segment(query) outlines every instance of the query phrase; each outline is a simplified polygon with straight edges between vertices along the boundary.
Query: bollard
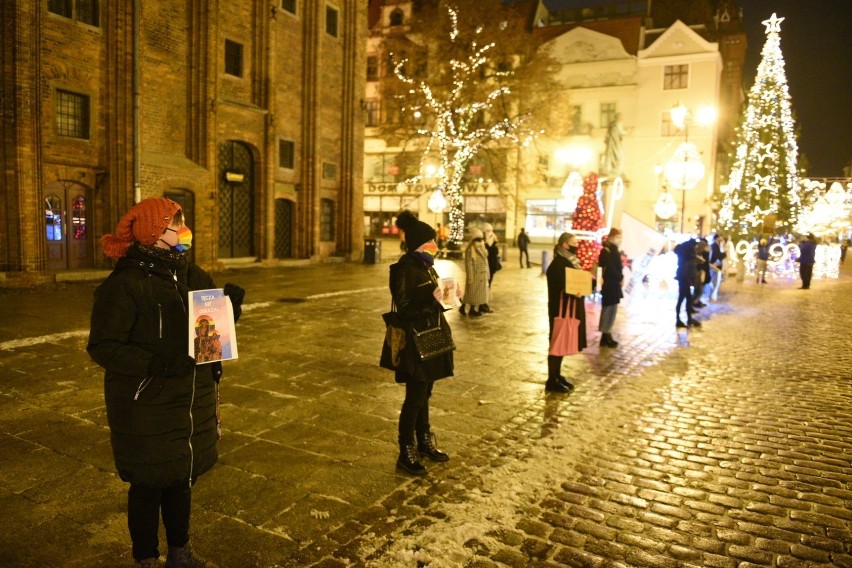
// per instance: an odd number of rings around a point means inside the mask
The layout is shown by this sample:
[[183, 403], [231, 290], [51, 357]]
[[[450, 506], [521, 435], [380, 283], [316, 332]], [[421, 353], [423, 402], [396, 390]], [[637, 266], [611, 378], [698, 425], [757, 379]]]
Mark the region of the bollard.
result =
[[550, 253], [547, 251], [542, 251], [542, 274], [545, 274], [549, 264], [549, 257]]

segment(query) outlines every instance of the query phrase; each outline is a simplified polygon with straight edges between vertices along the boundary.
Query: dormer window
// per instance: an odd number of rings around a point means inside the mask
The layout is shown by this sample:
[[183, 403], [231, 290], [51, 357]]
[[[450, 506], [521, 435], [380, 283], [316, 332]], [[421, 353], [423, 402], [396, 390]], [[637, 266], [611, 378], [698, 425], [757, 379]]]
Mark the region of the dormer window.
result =
[[389, 22], [391, 26], [399, 26], [403, 25], [404, 19], [404, 12], [398, 8], [391, 12]]

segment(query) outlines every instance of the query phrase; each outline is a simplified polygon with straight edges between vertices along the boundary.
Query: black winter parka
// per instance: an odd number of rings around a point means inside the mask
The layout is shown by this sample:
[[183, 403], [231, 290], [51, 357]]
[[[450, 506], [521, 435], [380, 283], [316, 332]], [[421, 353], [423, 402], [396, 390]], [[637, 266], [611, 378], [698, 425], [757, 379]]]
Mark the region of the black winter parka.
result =
[[104, 382], [105, 399], [115, 465], [121, 480], [159, 489], [193, 481], [217, 462], [216, 388], [221, 371], [221, 363], [198, 365], [191, 371], [176, 377], [151, 376], [148, 371], [152, 359], [188, 354], [188, 318], [186, 305], [188, 291], [215, 288], [213, 280], [205, 271], [191, 263], [173, 271], [162, 261], [146, 255], [136, 247], [132, 247], [110, 275], [96, 290], [87, 350], [95, 362], [105, 369]]

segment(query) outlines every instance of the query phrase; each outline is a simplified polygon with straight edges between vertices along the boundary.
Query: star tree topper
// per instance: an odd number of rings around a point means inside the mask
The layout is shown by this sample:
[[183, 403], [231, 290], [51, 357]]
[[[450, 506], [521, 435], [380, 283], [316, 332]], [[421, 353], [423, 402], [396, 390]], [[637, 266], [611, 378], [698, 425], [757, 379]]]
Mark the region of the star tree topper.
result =
[[761, 23], [766, 26], [765, 34], [774, 33], [780, 33], [780, 24], [786, 18], [778, 18], [774, 12], [770, 18], [761, 22]]

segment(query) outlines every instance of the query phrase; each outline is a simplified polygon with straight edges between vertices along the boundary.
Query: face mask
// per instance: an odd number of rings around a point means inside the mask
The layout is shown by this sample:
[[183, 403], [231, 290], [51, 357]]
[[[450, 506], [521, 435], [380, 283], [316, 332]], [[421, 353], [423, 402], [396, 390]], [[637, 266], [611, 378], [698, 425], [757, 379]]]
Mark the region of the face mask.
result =
[[190, 249], [192, 245], [192, 231], [186, 226], [185, 226], [177, 230], [171, 228], [167, 228], [166, 231], [171, 231], [176, 233], [178, 241], [178, 244], [174, 245], [169, 245], [172, 250], [178, 252], [184, 252]]
[[576, 255], [578, 251], [578, 247], [576, 246], [569, 246], [568, 249], [568, 251]]
[[422, 245], [421, 251], [429, 255], [433, 258], [437, 256], [439, 250], [437, 244], [433, 242]]

